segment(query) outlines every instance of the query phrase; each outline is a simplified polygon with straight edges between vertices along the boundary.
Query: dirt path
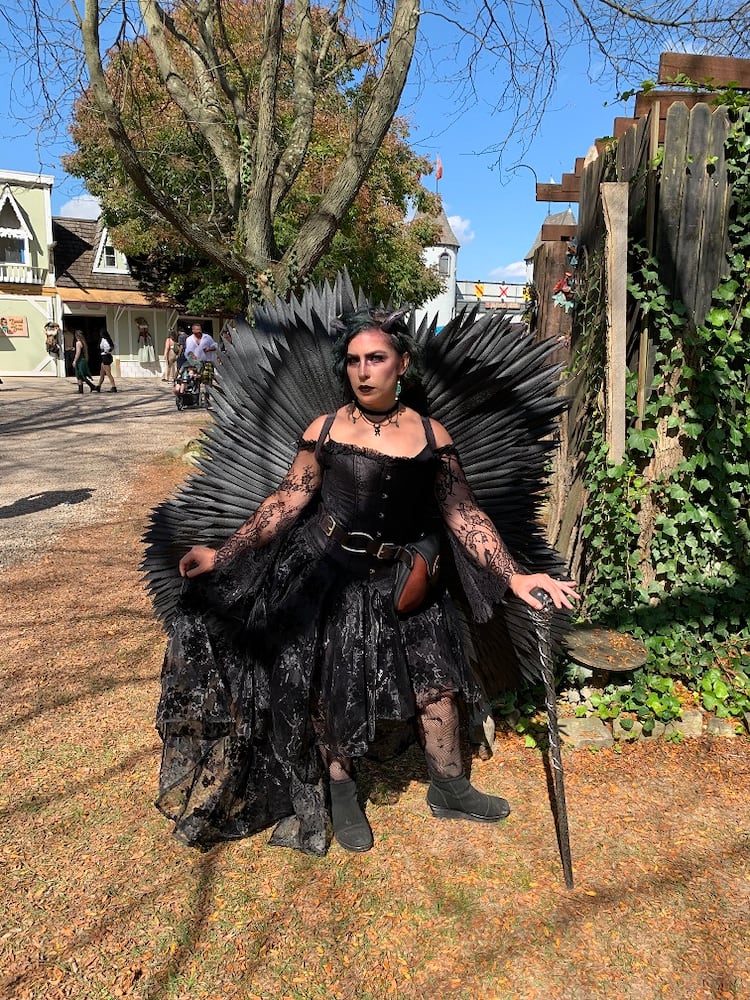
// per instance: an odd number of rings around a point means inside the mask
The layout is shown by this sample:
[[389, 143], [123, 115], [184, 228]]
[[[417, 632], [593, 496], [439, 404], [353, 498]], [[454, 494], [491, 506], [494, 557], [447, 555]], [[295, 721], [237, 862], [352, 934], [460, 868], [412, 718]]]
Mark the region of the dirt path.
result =
[[59, 533], [73, 526], [85, 527], [106, 517], [107, 511], [121, 504], [129, 490], [132, 477], [142, 463], [195, 436], [207, 422], [206, 410], [177, 413], [169, 386], [156, 379], [120, 380], [117, 394], [107, 392], [78, 394], [73, 379], [6, 378], [0, 392], [0, 567], [8, 566], [33, 553], [47, 551]]
[[164, 640], [138, 579], [139, 541], [148, 508], [181, 481], [184, 465], [159, 456], [139, 465], [121, 502], [89, 508], [85, 529], [61, 530], [54, 543], [24, 552], [3, 574], [5, 610], [0, 658], [2, 701], [0, 868], [4, 904], [0, 922], [0, 996], [5, 1000], [110, 1000], [115, 997], [185, 1000], [380, 1000], [391, 997], [438, 1000], [672, 1000], [750, 997], [750, 853], [748, 740], [705, 738], [675, 746], [657, 742], [614, 751], [565, 753], [576, 887], [568, 893], [563, 885], [541, 758], [514, 734], [500, 733], [492, 760], [474, 765], [477, 784], [508, 796], [515, 811], [499, 828], [436, 822], [427, 815], [423, 763], [409, 753], [389, 772], [365, 770], [364, 782], [385, 780], [402, 791], [395, 805], [369, 805], [376, 848], [364, 856], [346, 855], [335, 846], [323, 861], [268, 847], [265, 834], [200, 855], [179, 846], [152, 805], [160, 747], [152, 725]]

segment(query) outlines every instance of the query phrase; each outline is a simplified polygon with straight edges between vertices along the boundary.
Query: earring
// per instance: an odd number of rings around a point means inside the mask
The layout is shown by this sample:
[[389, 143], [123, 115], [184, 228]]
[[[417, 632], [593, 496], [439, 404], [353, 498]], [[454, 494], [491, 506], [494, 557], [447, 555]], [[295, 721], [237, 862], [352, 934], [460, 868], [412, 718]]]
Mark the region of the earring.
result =
[[395, 396], [396, 400], [398, 400], [400, 396], [402, 387], [401, 384], [401, 379], [399, 378], [396, 385]]

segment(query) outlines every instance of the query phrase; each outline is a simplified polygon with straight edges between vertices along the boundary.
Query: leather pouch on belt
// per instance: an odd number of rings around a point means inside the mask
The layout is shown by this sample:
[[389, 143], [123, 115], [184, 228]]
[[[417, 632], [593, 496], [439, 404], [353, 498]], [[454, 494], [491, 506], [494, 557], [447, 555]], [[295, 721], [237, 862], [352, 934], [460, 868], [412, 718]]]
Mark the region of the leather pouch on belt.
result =
[[393, 599], [394, 608], [398, 614], [409, 614], [419, 609], [426, 601], [438, 578], [440, 557], [440, 538], [436, 535], [430, 535], [403, 547], [411, 557], [411, 561], [400, 559], [396, 564], [394, 580]]

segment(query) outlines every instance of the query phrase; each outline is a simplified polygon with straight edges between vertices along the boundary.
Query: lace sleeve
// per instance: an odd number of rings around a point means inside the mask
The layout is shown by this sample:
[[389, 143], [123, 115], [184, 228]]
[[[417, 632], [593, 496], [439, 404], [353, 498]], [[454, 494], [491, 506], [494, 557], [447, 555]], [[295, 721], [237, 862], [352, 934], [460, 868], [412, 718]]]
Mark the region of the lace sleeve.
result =
[[455, 447], [449, 446], [438, 450], [440, 464], [436, 480], [436, 497], [445, 522], [474, 563], [496, 575], [507, 586], [511, 578], [519, 569], [491, 521], [478, 505], [463, 471]]
[[263, 501], [255, 512], [216, 552], [216, 567], [228, 561], [245, 549], [255, 549], [267, 544], [293, 523], [319, 489], [321, 480], [321, 468], [315, 456], [315, 444], [301, 439], [295, 460], [277, 490]]

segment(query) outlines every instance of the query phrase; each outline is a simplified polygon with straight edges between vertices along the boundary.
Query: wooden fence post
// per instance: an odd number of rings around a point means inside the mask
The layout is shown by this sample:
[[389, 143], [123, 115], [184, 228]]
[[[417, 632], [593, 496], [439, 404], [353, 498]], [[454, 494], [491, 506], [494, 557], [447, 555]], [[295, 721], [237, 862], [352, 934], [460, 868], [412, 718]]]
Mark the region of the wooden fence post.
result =
[[[649, 119], [649, 160], [647, 166], [645, 210], [645, 233], [646, 247], [649, 255], [653, 255], [655, 240], [657, 175], [653, 165], [659, 146], [660, 102], [656, 100], [651, 109]], [[649, 371], [650, 357], [649, 317], [643, 313], [640, 317], [640, 330], [638, 360], [637, 406], [637, 417], [636, 426], [640, 429], [644, 418], [646, 402], [650, 386], [651, 376]]]
[[607, 306], [607, 326], [605, 392], [605, 432], [609, 450], [609, 459], [616, 464], [621, 463], [625, 450], [625, 405], [627, 322], [626, 310], [628, 208], [629, 182], [603, 182], [600, 187], [607, 239], [606, 274]]

